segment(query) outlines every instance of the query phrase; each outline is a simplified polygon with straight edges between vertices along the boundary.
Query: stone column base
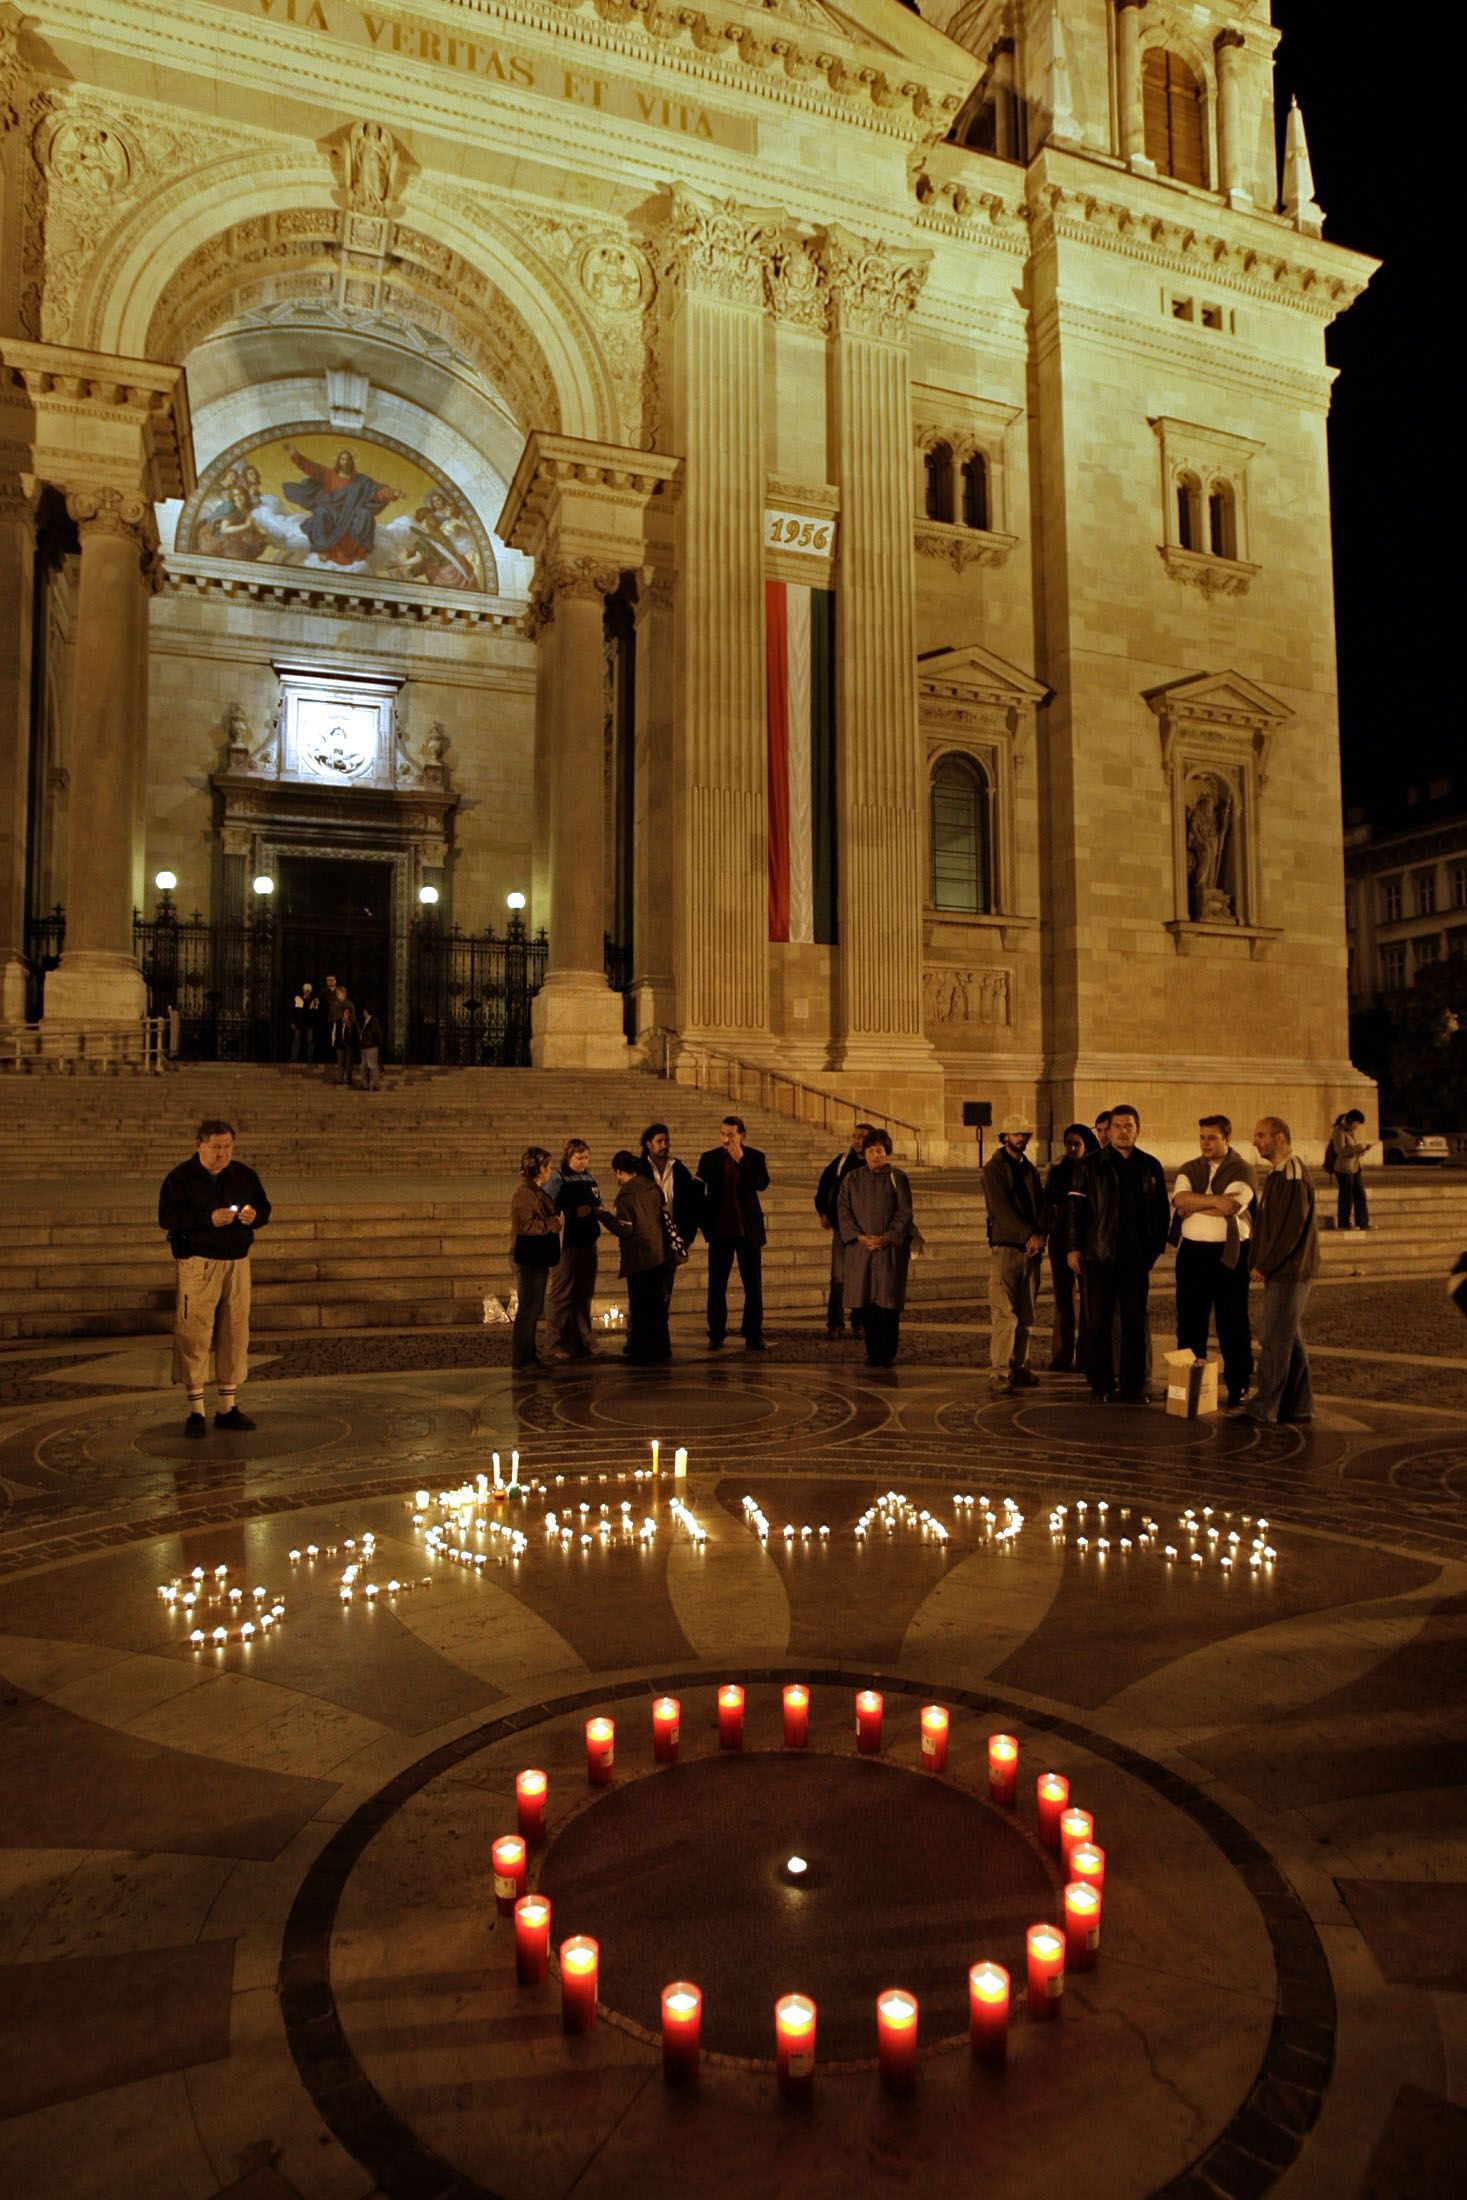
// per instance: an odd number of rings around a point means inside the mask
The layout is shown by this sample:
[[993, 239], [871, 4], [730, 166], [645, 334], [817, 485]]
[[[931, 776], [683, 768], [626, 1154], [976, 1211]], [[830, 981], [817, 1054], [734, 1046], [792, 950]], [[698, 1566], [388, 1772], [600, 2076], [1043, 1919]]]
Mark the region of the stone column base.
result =
[[146, 985], [138, 965], [130, 956], [105, 951], [65, 950], [60, 965], [46, 978], [43, 1022], [85, 1031], [108, 1031], [138, 1022], [147, 1012]]
[[598, 974], [570, 972], [549, 976], [531, 1004], [532, 1063], [535, 1068], [602, 1070], [626, 1070], [630, 1065], [630, 1052], [623, 1029], [623, 1001]]
[[0, 1027], [19, 1026], [25, 1024], [29, 971], [25, 959], [13, 951], [0, 954]]

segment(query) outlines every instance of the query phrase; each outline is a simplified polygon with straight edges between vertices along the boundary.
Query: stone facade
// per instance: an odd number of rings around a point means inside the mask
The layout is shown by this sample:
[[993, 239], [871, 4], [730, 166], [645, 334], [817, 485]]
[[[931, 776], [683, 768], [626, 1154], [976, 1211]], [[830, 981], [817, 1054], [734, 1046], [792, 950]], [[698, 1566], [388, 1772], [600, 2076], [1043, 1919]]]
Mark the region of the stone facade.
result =
[[1369, 1008], [1411, 986], [1422, 972], [1446, 960], [1460, 969], [1467, 960], [1467, 789], [1458, 781], [1444, 780], [1413, 788], [1369, 818], [1352, 814], [1345, 833], [1346, 897], [1350, 1002], [1353, 1009]]
[[[128, 926], [159, 867], [189, 907], [223, 909], [227, 863], [269, 868], [286, 842], [247, 783], [281, 777], [268, 746], [290, 667], [389, 697], [405, 777], [379, 796], [401, 892], [440, 876], [445, 916], [477, 929], [518, 890], [550, 937], [550, 974], [535, 1011], [536, 1062], [609, 1068], [628, 1059], [621, 1004], [603, 976], [603, 935], [628, 950], [637, 1042], [765, 1062], [958, 1142], [964, 1099], [1033, 1110], [1042, 1139], [1123, 1094], [1141, 1105], [1147, 1142], [1188, 1151], [1199, 1105], [1325, 1122], [1369, 1089], [1348, 1064], [1326, 445], [1325, 328], [1369, 280], [1371, 262], [1323, 238], [1297, 114], [1278, 179], [1268, 10], [1236, 0], [930, 0], [926, 22], [890, 0], [632, 9], [610, 1], [176, 0], [44, 0], [0, 8], [0, 573], [21, 614], [1, 646], [0, 1012], [13, 1023], [24, 991], [25, 917], [64, 900], [69, 930], [45, 1012], [77, 1030], [127, 1021], [142, 1005]], [[769, 585], [833, 594], [831, 817], [834, 893], [833, 939], [770, 937]], [[288, 777], [291, 846], [329, 857], [353, 843], [353, 784]]]

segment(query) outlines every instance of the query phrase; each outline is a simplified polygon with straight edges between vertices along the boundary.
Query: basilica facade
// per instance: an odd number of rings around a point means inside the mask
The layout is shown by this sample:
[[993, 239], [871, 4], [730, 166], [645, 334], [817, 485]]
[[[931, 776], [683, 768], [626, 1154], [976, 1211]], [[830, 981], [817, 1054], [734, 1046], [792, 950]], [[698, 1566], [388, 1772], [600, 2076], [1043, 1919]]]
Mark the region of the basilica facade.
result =
[[[1199, 1109], [1280, 1110], [1312, 1132], [1369, 1091], [1349, 1065], [1326, 434], [1325, 329], [1367, 283], [1373, 264], [1323, 236], [1299, 116], [1276, 116], [1266, 0], [772, 0], [169, 0], [0, 0], [0, 1026], [63, 1059], [153, 1007], [134, 917], [198, 911], [197, 936], [272, 932], [271, 984], [288, 989], [355, 952], [397, 1053], [412, 1052], [414, 962], [425, 934], [545, 933], [527, 1043], [537, 1065], [595, 1069], [702, 1054], [771, 1066], [920, 1128], [927, 1153], [964, 1152], [963, 1102], [1024, 1110], [1044, 1137], [1122, 1096], [1140, 1105], [1147, 1144], [1186, 1146]], [[213, 1000], [250, 981], [240, 960], [214, 971]]]

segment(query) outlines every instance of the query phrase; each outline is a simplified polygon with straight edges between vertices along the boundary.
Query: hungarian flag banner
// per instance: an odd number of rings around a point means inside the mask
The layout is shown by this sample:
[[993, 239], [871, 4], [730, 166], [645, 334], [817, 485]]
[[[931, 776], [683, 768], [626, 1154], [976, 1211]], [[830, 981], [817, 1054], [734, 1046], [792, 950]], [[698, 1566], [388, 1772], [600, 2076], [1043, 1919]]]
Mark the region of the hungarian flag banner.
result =
[[834, 591], [766, 581], [769, 933], [772, 942], [833, 944], [836, 937], [835, 760], [834, 723]]

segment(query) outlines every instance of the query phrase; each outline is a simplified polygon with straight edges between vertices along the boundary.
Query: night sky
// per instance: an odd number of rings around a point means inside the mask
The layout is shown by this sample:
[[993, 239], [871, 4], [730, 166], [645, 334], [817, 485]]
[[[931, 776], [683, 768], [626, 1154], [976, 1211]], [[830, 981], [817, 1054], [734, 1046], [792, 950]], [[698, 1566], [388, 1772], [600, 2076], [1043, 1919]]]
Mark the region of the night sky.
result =
[[1461, 704], [1444, 672], [1448, 571], [1459, 562], [1455, 550], [1432, 547], [1445, 496], [1454, 508], [1463, 465], [1444, 432], [1456, 413], [1447, 392], [1451, 295], [1439, 243], [1446, 197], [1443, 149], [1454, 129], [1449, 91], [1434, 121], [1418, 87], [1393, 74], [1380, 47], [1373, 61], [1349, 32], [1349, 12], [1307, 0], [1274, 0], [1273, 19], [1282, 32], [1276, 76], [1280, 145], [1290, 97], [1297, 94], [1303, 111], [1326, 238], [1384, 261], [1364, 296], [1328, 331], [1328, 355], [1338, 372], [1329, 419], [1345, 800], [1366, 803], [1453, 770], [1461, 753]]

